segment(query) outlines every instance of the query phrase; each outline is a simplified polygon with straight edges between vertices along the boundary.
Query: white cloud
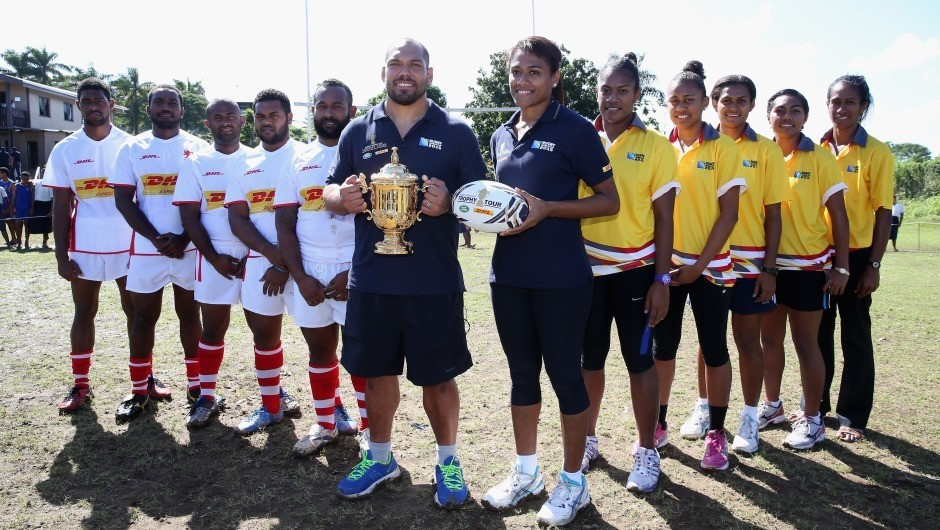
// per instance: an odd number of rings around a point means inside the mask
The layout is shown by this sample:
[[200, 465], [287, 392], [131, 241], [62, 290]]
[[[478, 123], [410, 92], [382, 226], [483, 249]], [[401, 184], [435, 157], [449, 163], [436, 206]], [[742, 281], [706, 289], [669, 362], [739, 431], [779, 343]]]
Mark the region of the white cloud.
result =
[[850, 65], [851, 70], [864, 70], [868, 72], [877, 73], [900, 70], [918, 66], [940, 57], [940, 38], [934, 37], [923, 40], [910, 33], [902, 33], [888, 47], [871, 57], [855, 60]]

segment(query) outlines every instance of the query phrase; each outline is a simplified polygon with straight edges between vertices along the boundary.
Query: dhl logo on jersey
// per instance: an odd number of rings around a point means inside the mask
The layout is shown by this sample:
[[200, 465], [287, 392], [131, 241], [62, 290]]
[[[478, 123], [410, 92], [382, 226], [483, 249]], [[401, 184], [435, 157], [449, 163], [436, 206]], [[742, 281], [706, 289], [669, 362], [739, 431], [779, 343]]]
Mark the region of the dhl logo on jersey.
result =
[[206, 204], [206, 211], [211, 211], [220, 208], [224, 205], [224, 201], [226, 193], [223, 191], [204, 191], [204, 197]]
[[249, 214], [256, 214], [269, 212], [273, 213], [274, 211], [273, 204], [275, 191], [272, 187], [268, 189], [263, 189], [255, 190], [247, 194], [246, 198], [248, 199], [250, 210]]
[[113, 197], [114, 193], [113, 189], [107, 185], [108, 180], [107, 177], [92, 177], [74, 181], [77, 196], [81, 199], [106, 198]]
[[323, 196], [324, 187], [320, 186], [313, 186], [300, 190], [300, 196], [304, 197], [305, 203], [300, 207], [301, 211], [323, 211], [325, 207]]
[[178, 177], [178, 174], [149, 174], [141, 177], [141, 181], [143, 185], [143, 195], [166, 196], [173, 196]]

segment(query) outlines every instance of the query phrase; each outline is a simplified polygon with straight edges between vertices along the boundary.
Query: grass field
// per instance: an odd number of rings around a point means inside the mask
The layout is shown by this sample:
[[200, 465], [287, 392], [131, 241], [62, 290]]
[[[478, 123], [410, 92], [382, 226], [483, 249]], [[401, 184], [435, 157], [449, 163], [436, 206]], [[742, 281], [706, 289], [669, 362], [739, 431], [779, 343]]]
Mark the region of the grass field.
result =
[[[333, 493], [336, 484], [357, 460], [355, 440], [347, 438], [305, 461], [290, 456], [290, 448], [308, 429], [313, 416], [302, 337], [289, 318], [285, 322], [284, 386], [303, 400], [304, 417], [247, 439], [234, 434], [232, 427], [259, 404], [248, 333], [243, 317], [236, 312], [227, 341], [227, 356], [220, 375], [219, 392], [230, 406], [209, 428], [191, 432], [185, 428], [185, 376], [169, 294], [157, 334], [155, 369], [174, 390], [177, 399], [125, 426], [114, 423], [114, 408], [129, 390], [126, 335], [114, 285], [103, 288], [91, 378], [97, 398], [92, 407], [72, 416], [58, 416], [55, 406], [70, 386], [68, 330], [73, 310], [67, 284], [56, 275], [52, 252], [0, 252], [2, 323], [0, 327], [0, 462], [0, 528], [126, 528], [130, 527], [259, 528], [532, 528], [541, 499], [499, 515], [483, 509], [479, 502], [486, 489], [503, 478], [514, 452], [508, 410], [508, 373], [492, 319], [486, 280], [494, 236], [473, 234], [477, 249], [460, 250], [468, 292], [469, 339], [476, 366], [457, 381], [463, 393], [459, 445], [473, 501], [459, 513], [445, 513], [432, 508], [434, 440], [420, 404], [421, 391], [404, 383], [402, 405], [395, 423], [394, 452], [404, 471], [402, 480], [378, 492], [371, 502], [339, 502]], [[876, 293], [873, 314], [878, 374], [875, 406], [866, 440], [853, 446], [829, 439], [812, 452], [799, 453], [781, 447], [786, 428], [762, 432], [761, 450], [753, 457], [732, 456], [730, 471], [707, 476], [698, 467], [704, 445], [672, 436], [673, 444], [664, 450], [659, 490], [647, 495], [629, 495], [624, 486], [633, 462], [628, 450], [635, 436], [626, 372], [616, 351], [609, 356], [607, 393], [599, 427], [603, 459], [588, 475], [594, 501], [571, 527], [590, 529], [638, 527], [845, 528], [884, 527], [936, 528], [940, 515], [940, 335], [940, 253], [889, 252], [885, 257], [881, 289]], [[550, 485], [555, 483], [561, 460], [557, 405], [545, 378], [539, 457]], [[683, 340], [669, 420], [675, 432], [694, 402], [694, 339], [687, 333]], [[794, 409], [800, 396], [796, 356], [789, 347], [783, 398]], [[729, 418], [735, 418], [742, 403], [736, 378]], [[347, 377], [343, 376], [344, 401], [356, 408]]]

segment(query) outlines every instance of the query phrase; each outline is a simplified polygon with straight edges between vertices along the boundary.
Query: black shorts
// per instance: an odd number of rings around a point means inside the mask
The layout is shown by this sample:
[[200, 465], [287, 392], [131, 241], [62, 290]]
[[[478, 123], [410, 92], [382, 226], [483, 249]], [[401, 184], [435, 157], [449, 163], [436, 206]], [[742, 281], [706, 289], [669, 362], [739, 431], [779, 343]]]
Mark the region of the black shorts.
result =
[[704, 276], [700, 276], [693, 283], [670, 287], [670, 299], [668, 312], [664, 320], [654, 328], [653, 356], [656, 360], [665, 361], [675, 360], [682, 333], [682, 322], [686, 299], [688, 298], [693, 312], [697, 335], [705, 364], [710, 367], [721, 367], [729, 361], [727, 341], [727, 325], [732, 294], [731, 287], [720, 286], [713, 283]]
[[646, 266], [608, 275], [595, 277], [592, 304], [583, 342], [582, 359], [582, 368], [586, 370], [603, 370], [609, 352], [612, 322], [616, 321], [622, 356], [630, 373], [643, 373], [654, 365], [651, 349], [652, 329], [648, 326], [649, 318], [644, 312], [647, 293], [654, 280], [654, 267]]
[[464, 313], [463, 293], [407, 296], [403, 295], [386, 295], [350, 290], [343, 336], [342, 366], [352, 375], [366, 378], [401, 375], [407, 359], [407, 379], [417, 386], [431, 386], [448, 381], [467, 371], [474, 364], [467, 346]]
[[767, 303], [758, 303], [755, 301], [754, 292], [757, 280], [756, 278], [739, 278], [734, 285], [732, 289], [732, 299], [730, 308], [733, 313], [744, 315], [750, 315], [766, 313], [775, 310], [777, 306], [776, 301], [776, 294]]
[[827, 279], [825, 272], [809, 270], [780, 270], [777, 279], [777, 299], [778, 303], [796, 311], [817, 311], [827, 309], [829, 304], [830, 295], [822, 291]]
[[889, 235], [889, 239], [893, 240], [897, 239], [900, 222], [900, 217], [892, 217], [892, 221]]

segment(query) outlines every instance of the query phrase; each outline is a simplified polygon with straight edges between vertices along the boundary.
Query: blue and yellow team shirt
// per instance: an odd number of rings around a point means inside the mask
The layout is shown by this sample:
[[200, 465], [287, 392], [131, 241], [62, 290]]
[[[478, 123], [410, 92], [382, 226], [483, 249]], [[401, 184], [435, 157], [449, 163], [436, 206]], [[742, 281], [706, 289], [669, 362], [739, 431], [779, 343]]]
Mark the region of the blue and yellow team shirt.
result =
[[[860, 124], [852, 141], [840, 150], [836, 158], [847, 188], [845, 200], [850, 232], [849, 251], [871, 247], [876, 213], [879, 208], [891, 209], [893, 205], [894, 183], [894, 157], [887, 145], [869, 135]], [[831, 128], [821, 140], [820, 144], [829, 151], [833, 151], [832, 134]], [[828, 241], [832, 244], [831, 220], [827, 211], [826, 220], [829, 226]]]
[[782, 232], [777, 261], [778, 268], [788, 270], [822, 270], [830, 266], [830, 246], [827, 236], [829, 229], [825, 216], [827, 200], [834, 194], [847, 189], [833, 155], [825, 148], [815, 144], [803, 134], [797, 148], [785, 160], [789, 178], [790, 198], [781, 205]]
[[[683, 154], [679, 148], [677, 130], [673, 129], [669, 137], [678, 161], [678, 181], [683, 192], [676, 199], [674, 214], [674, 240], [673, 265], [693, 265], [699, 257], [720, 214], [718, 199], [725, 193], [739, 187], [738, 193], [744, 193], [747, 186], [740, 170], [742, 162], [734, 141], [706, 123], [699, 139]], [[718, 285], [730, 287], [735, 283], [730, 256], [728, 241], [708, 264], [703, 274], [710, 281]]]
[[[611, 142], [604, 131], [601, 117], [595, 119], [595, 126], [610, 160], [620, 200], [620, 211], [614, 215], [584, 219], [581, 226], [585, 246], [595, 277], [654, 264], [655, 257], [653, 201], [672, 189], [679, 191], [680, 185], [676, 180], [677, 172], [676, 158], [666, 138], [655, 130], [649, 130], [636, 114], [629, 128]], [[579, 199], [593, 195], [592, 189], [582, 182], [579, 188]]]
[[784, 202], [789, 197], [789, 185], [786, 174], [786, 167], [781, 150], [773, 141], [756, 133], [749, 125], [745, 125], [745, 131], [735, 142], [741, 157], [741, 174], [746, 181], [747, 191], [739, 199], [738, 219], [729, 238], [730, 253], [735, 276], [739, 278], [753, 278], [758, 276], [764, 260], [766, 245], [765, 216], [764, 206]]

